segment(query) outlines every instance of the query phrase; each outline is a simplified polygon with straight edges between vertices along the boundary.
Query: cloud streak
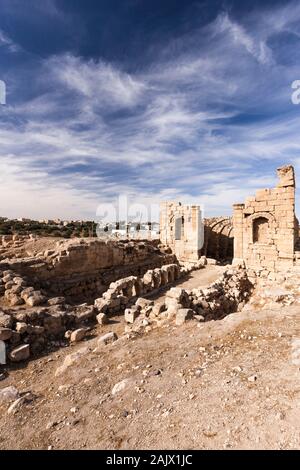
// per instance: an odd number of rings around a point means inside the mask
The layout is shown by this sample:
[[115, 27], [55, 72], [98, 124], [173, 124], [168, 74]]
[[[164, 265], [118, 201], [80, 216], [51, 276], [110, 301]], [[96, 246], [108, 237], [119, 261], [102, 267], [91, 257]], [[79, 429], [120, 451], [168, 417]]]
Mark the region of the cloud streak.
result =
[[[128, 193], [137, 202], [144, 200], [156, 202], [169, 197], [205, 204], [207, 215], [230, 214], [232, 203], [241, 201], [258, 186], [274, 185], [274, 167], [290, 161], [298, 168], [300, 164], [300, 109], [292, 105], [290, 85], [299, 69], [296, 62], [285, 65], [273, 41], [285, 31], [292, 31], [296, 39], [286, 44], [291, 58], [299, 46], [297, 39], [300, 8], [291, 3], [288, 7], [253, 12], [246, 22], [239, 21], [224, 10], [209, 24], [189, 29], [184, 36], [163, 43], [152, 55], [154, 59], [132, 72], [123, 64], [78, 56], [67, 52], [44, 58], [31, 57], [31, 64], [25, 70], [31, 88], [1, 109], [0, 120], [1, 171], [0, 210], [2, 215], [15, 216], [94, 218], [98, 203], [112, 201], [121, 193]], [[9, 76], [12, 89], [21, 90], [20, 79], [12, 71]], [[0, 34], [0, 46], [11, 47], [9, 43]], [[34, 204], [38, 194], [39, 205]]]

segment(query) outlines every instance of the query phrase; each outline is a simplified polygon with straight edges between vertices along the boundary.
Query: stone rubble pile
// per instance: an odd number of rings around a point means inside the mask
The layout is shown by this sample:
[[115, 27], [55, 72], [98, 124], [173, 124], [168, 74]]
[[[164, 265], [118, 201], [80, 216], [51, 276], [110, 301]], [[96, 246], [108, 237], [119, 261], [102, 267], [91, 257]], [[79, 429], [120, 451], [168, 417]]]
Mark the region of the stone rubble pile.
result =
[[17, 362], [28, 359], [33, 354], [40, 353], [48, 347], [59, 346], [64, 346], [67, 339], [70, 342], [76, 342], [81, 341], [87, 334], [90, 328], [78, 328], [83, 325], [88, 325], [95, 322], [97, 312], [94, 307], [84, 304], [77, 306], [71, 306], [65, 303], [65, 298], [52, 298], [47, 301], [46, 305], [40, 307], [12, 309], [0, 309], [0, 341], [5, 341], [7, 358], [13, 362]]
[[[135, 241], [122, 241], [102, 240], [95, 238], [87, 239], [55, 240], [47, 241], [43, 248], [43, 240], [38, 237], [29, 238], [33, 243], [25, 244], [26, 240], [13, 241], [13, 236], [6, 236], [3, 248], [3, 256], [1, 257], [1, 244], [0, 248], [0, 270], [11, 270], [22, 274], [30, 279], [36, 279], [40, 286], [54, 295], [62, 295], [74, 299], [100, 296], [105, 292], [111, 282], [132, 275], [139, 275], [151, 269], [175, 262], [175, 256], [156, 241], [143, 240]], [[15, 243], [20, 245], [22, 249], [16, 249]]]
[[[19, 248], [21, 248], [26, 241], [32, 240], [36, 237], [32, 234], [28, 235], [20, 235], [14, 234], [16, 235], [4, 235], [0, 236], [0, 260], [5, 259], [7, 255], [7, 250], [12, 250], [10, 249], [16, 250]], [[16, 251], [15, 255], [16, 257], [20, 257], [21, 255]]]
[[[279, 309], [283, 306], [296, 305], [300, 303], [300, 289], [299, 282], [300, 266], [294, 266], [289, 269], [280, 273], [271, 273], [267, 276], [261, 276], [257, 275], [255, 278], [255, 287], [252, 295], [247, 307], [249, 309], [257, 308], [262, 309]], [[253, 278], [253, 270], [248, 269], [246, 273]]]
[[171, 321], [175, 321], [176, 326], [182, 325], [186, 321], [193, 318], [198, 321], [204, 321], [220, 319], [233, 312], [239, 311], [244, 307], [250, 296], [253, 287], [247, 276], [246, 270], [241, 268], [231, 268], [226, 270], [218, 280], [205, 289], [194, 289], [190, 291], [180, 288], [173, 287], [166, 294], [165, 302], [155, 303], [147, 299], [139, 298], [133, 307], [125, 310], [126, 332], [139, 332], [143, 330], [149, 331], [153, 328], [165, 325]]
[[12, 307], [19, 306], [26, 304], [27, 306], [32, 307], [39, 306], [45, 304], [47, 300], [46, 296], [39, 290], [35, 290], [33, 286], [29, 286], [25, 278], [17, 274], [10, 270], [6, 270], [4, 271], [0, 271], [0, 296], [4, 296], [6, 303]]
[[[195, 269], [203, 268], [207, 261], [204, 257], [199, 262], [180, 266], [176, 264], [170, 264], [146, 272], [143, 277], [130, 276], [111, 283], [109, 288], [102, 297], [96, 300], [94, 305], [83, 304], [74, 306], [69, 305], [64, 296], [54, 297], [49, 297], [45, 291], [36, 289], [29, 285], [27, 278], [19, 275], [12, 270], [0, 270], [0, 297], [2, 297], [2, 306], [0, 310], [0, 341], [5, 342], [6, 354], [6, 361], [18, 362], [29, 359], [32, 355], [43, 351], [49, 347], [66, 345], [66, 341], [71, 343], [81, 341], [88, 335], [90, 328], [96, 321], [102, 325], [107, 324], [109, 315], [125, 312], [126, 321], [131, 324], [135, 323], [141, 314], [159, 316], [166, 307], [155, 305], [150, 301], [140, 297], [149, 294], [170, 284]], [[145, 318], [142, 326], [147, 326], [149, 321]]]
[[[58, 297], [48, 298], [43, 291], [36, 290], [33, 286], [28, 286], [27, 280], [19, 275], [11, 271], [0, 271], [0, 297], [2, 297], [3, 305], [0, 309], [0, 341], [5, 342], [7, 357], [13, 362], [17, 362], [28, 359], [32, 353], [41, 352], [46, 346], [48, 342], [54, 342], [58, 340], [63, 340], [66, 332], [81, 325], [95, 320], [97, 313], [93, 305], [83, 304], [75, 306], [68, 305], [64, 297]], [[81, 335], [77, 331], [77, 335], [70, 336], [70, 341], [73, 342], [75, 337], [77, 338]]]
[[107, 314], [112, 314], [124, 311], [132, 306], [135, 300], [143, 295], [146, 295], [175, 282], [177, 280], [195, 269], [199, 269], [203, 268], [207, 261], [203, 257], [196, 263], [192, 263], [182, 266], [175, 264], [164, 265], [160, 268], [149, 270], [145, 273], [143, 277], [131, 276], [124, 278], [110, 284], [109, 288], [102, 296], [102, 297], [95, 300], [95, 306], [100, 313]]

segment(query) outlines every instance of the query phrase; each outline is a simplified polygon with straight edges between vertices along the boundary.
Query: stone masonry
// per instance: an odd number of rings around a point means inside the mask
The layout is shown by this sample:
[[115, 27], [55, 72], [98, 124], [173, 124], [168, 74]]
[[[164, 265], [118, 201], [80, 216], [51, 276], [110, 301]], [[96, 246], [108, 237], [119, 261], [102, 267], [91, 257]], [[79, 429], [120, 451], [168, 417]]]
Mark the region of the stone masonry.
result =
[[245, 262], [246, 267], [258, 271], [274, 272], [288, 269], [294, 265], [295, 250], [295, 246], [298, 230], [298, 224], [295, 214], [295, 184], [294, 169], [289, 165], [278, 168], [277, 173], [280, 181], [274, 189], [262, 189], [257, 191], [255, 196], [248, 197], [244, 204], [236, 204], [233, 206], [234, 212], [233, 216], [234, 236], [234, 263]]
[[160, 209], [160, 237], [161, 243], [170, 247], [173, 253], [179, 261], [186, 262], [191, 262], [199, 260], [200, 256], [200, 251], [204, 243], [204, 228], [201, 211], [200, 207], [195, 205], [183, 205], [179, 202], [168, 202], [161, 203]]

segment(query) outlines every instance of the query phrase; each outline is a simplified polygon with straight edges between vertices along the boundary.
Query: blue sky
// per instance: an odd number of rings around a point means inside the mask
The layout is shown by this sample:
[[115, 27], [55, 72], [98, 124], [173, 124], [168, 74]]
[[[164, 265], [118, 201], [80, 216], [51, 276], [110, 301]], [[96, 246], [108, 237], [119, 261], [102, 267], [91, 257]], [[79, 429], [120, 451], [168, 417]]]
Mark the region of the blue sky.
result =
[[267, 1], [84, 0], [0, 0], [0, 78], [7, 84], [7, 105], [0, 107], [0, 215], [12, 217], [94, 219], [98, 204], [114, 201], [119, 194], [128, 194], [132, 201], [150, 204], [166, 198], [204, 204], [206, 216], [230, 214], [232, 203], [241, 202], [258, 188], [276, 185], [275, 169], [281, 164], [292, 163], [300, 176], [300, 107], [291, 103], [292, 81], [300, 79], [300, 2]]

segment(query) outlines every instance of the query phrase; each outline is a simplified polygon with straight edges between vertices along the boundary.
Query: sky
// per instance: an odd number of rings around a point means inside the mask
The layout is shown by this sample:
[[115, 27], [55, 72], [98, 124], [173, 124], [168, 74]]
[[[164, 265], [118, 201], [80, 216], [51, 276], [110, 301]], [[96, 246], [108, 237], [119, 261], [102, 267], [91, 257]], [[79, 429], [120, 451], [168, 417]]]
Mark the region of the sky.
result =
[[[276, 186], [276, 167], [291, 163], [300, 177], [300, 106], [292, 103], [292, 83], [300, 78], [300, 1], [266, 1], [84, 0], [0, 0], [0, 79], [7, 85], [6, 105], [0, 105], [0, 216], [13, 217], [81, 219], [96, 219], [97, 207], [116, 202], [120, 194], [127, 195], [130, 204], [156, 205], [161, 199], [203, 204], [205, 216], [230, 215], [233, 203], [241, 202], [257, 189]], [[152, 220], [158, 219], [153, 208]]]

